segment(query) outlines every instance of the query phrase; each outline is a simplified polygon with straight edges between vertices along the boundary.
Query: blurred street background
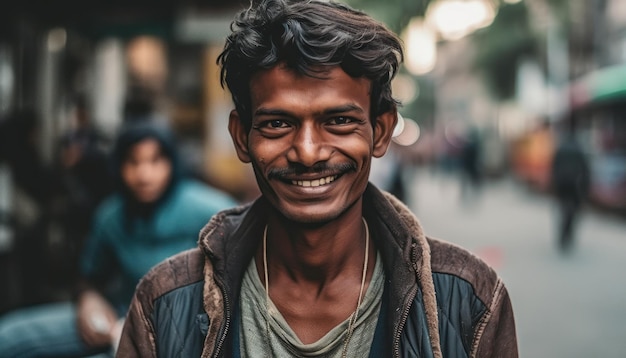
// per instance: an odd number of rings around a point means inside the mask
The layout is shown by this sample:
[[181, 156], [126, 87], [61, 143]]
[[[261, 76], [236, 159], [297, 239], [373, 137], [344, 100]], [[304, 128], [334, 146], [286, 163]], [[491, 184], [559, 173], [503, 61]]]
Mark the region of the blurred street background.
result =
[[[626, 0], [344, 0], [347, 4], [371, 14], [400, 35], [405, 45], [405, 63], [393, 84], [394, 95], [402, 102], [400, 120], [389, 153], [373, 163], [371, 181], [405, 201], [421, 220], [427, 234], [460, 244], [492, 264], [509, 288], [517, 319], [521, 357], [625, 357], [626, 347], [626, 46]], [[217, 58], [235, 12], [249, 5], [248, 1], [208, 0], [24, 0], [4, 2], [0, 10], [0, 314], [19, 307], [71, 298], [81, 246], [89, 226], [89, 210], [110, 192], [104, 159], [124, 118], [146, 116], [169, 125], [177, 134], [186, 165], [195, 177], [245, 202], [259, 195], [251, 169], [238, 161], [227, 133], [227, 118], [232, 106], [229, 94], [220, 88]], [[578, 163], [563, 174], [556, 173], [556, 157]], [[577, 180], [570, 196], [561, 177]], [[83, 151], [85, 137], [94, 151]], [[83, 166], [82, 158], [96, 159]], [[560, 156], [562, 146], [568, 154]]]
[[624, 301], [626, 294], [626, 245], [625, 240], [626, 222], [623, 218], [586, 208], [581, 215], [575, 251], [565, 255], [559, 250], [555, 239], [557, 228], [557, 209], [552, 200], [520, 185], [513, 178], [503, 178], [485, 185], [479, 194], [469, 200], [462, 195], [462, 184], [456, 176], [429, 168], [420, 168], [406, 175], [411, 184], [410, 206], [419, 217], [427, 235], [448, 240], [467, 248], [492, 265], [504, 280], [511, 296], [516, 318], [521, 357], [623, 357], [626, 350], [626, 312]]

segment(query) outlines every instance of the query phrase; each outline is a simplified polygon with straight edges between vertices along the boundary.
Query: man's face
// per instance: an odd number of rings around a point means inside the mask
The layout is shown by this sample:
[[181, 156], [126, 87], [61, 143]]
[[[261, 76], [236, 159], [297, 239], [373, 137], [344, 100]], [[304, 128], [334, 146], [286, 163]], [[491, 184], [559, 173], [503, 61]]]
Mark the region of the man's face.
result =
[[370, 81], [363, 78], [352, 78], [338, 67], [331, 68], [322, 79], [299, 75], [281, 65], [256, 74], [251, 81], [251, 100], [252, 128], [247, 133], [236, 112], [232, 112], [229, 126], [240, 160], [252, 163], [261, 192], [286, 217], [297, 222], [310, 223], [325, 222], [338, 217], [359, 202], [367, 184], [372, 156], [382, 156], [386, 150], [396, 118], [395, 112], [390, 112], [378, 117], [376, 127], [372, 126], [370, 115]]
[[172, 170], [172, 166], [171, 162], [162, 152], [158, 141], [154, 139], [146, 139], [139, 142], [132, 147], [122, 165], [121, 171], [124, 182], [131, 192], [136, 200], [142, 203], [152, 203], [159, 199], [166, 189], [170, 179]]

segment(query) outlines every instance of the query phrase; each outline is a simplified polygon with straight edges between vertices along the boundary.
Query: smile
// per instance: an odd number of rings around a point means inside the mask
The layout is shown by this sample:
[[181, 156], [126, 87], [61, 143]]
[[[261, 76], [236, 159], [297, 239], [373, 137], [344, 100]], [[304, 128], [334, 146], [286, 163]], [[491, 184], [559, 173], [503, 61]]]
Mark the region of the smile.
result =
[[332, 182], [336, 179], [337, 179], [338, 175], [334, 175], [332, 176], [328, 176], [323, 178], [312, 180], [292, 180], [291, 183], [298, 186], [305, 187], [316, 187], [328, 184]]

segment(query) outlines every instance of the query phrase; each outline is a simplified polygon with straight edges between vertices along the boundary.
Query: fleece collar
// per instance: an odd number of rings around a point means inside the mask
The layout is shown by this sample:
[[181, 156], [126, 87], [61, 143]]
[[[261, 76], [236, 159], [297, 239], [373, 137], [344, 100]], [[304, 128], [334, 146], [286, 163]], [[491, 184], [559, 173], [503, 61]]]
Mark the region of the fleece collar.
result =
[[434, 358], [442, 357], [439, 335], [438, 313], [431, 267], [431, 256], [430, 247], [418, 219], [405, 204], [389, 193], [383, 192], [370, 185], [371, 205], [365, 205], [364, 211], [369, 212], [374, 211], [373, 216], [381, 221], [381, 227], [388, 229], [388, 235], [382, 235], [378, 238], [387, 239], [376, 246], [386, 258], [387, 271], [391, 271], [391, 303], [395, 303], [396, 308], [390, 310], [391, 315], [390, 319], [394, 327], [393, 347], [398, 347], [401, 332], [406, 319], [402, 314], [407, 313], [416, 293], [415, 286], [421, 290], [429, 337]]
[[[419, 221], [406, 205], [388, 193], [382, 192], [370, 183], [364, 193], [363, 210], [365, 218], [368, 222], [375, 244], [381, 255], [391, 282], [390, 287], [389, 327], [393, 327], [393, 345], [398, 346], [401, 332], [406, 320], [406, 316], [418, 289], [421, 290], [431, 345], [435, 357], [441, 357], [438, 326], [437, 307], [430, 263], [430, 248]], [[210, 260], [206, 260], [205, 274], [213, 276], [206, 282], [215, 283], [223, 289], [224, 301], [238, 302], [238, 294], [242, 276], [260, 241], [268, 210], [269, 203], [262, 197], [252, 203], [225, 211], [215, 216], [200, 233], [199, 246]], [[206, 284], [205, 289], [205, 301], [207, 297], [216, 297], [215, 286]], [[232, 309], [227, 305], [217, 307], [227, 307], [226, 322], [232, 315]], [[215, 303], [205, 303], [205, 307], [215, 307]]]

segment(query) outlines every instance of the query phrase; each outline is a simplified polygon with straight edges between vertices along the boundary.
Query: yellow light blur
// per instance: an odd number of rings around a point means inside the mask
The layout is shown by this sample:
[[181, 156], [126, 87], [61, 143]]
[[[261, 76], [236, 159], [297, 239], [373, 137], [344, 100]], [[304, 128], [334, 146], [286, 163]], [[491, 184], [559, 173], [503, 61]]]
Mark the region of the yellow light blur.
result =
[[480, 28], [485, 27], [491, 24], [495, 16], [495, 10], [491, 2], [484, 0], [439, 0], [430, 4], [427, 10], [426, 15], [427, 22], [432, 24], [437, 30], [443, 39], [450, 40], [459, 39]]
[[435, 34], [430, 27], [426, 24], [422, 18], [413, 18], [409, 23], [403, 35], [404, 40], [406, 44], [406, 58], [405, 65], [408, 71], [415, 75], [420, 75], [428, 73], [434, 68], [436, 60], [436, 38]]
[[393, 80], [391, 84], [392, 88], [392, 92], [397, 99], [403, 104], [410, 103], [418, 97], [419, 93], [419, 88], [418, 84], [414, 81], [412, 77], [408, 75], [400, 73]]

